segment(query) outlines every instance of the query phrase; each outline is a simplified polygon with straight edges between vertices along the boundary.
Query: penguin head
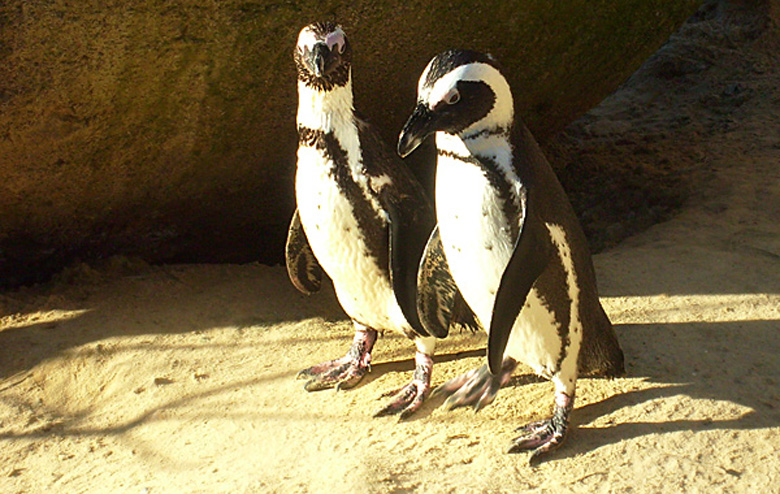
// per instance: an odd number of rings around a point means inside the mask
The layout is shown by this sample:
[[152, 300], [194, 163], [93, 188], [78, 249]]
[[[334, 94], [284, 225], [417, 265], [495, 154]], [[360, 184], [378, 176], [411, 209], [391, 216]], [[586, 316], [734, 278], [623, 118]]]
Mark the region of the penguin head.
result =
[[448, 50], [437, 55], [431, 60], [421, 75], [418, 86], [418, 96], [416, 106], [400, 133], [397, 152], [404, 158], [420, 145], [431, 133], [438, 132], [463, 136], [478, 133], [483, 130], [499, 128], [510, 129], [513, 119], [513, 100], [509, 84], [501, 73], [496, 61], [489, 55], [467, 50]]
[[351, 63], [351, 47], [344, 32], [340, 26], [332, 22], [319, 22], [308, 25], [300, 31], [295, 49], [294, 56], [299, 81], [321, 90], [329, 90], [336, 86], [345, 86], [349, 80]]

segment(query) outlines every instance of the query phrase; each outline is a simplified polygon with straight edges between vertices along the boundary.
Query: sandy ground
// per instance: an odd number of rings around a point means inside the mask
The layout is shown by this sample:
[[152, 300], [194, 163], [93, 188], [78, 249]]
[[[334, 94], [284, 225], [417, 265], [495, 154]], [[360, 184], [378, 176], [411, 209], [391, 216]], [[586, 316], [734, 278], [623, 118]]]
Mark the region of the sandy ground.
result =
[[[410, 421], [370, 417], [383, 402], [381, 395], [406, 383], [413, 368], [413, 347], [408, 340], [388, 334], [377, 343], [372, 373], [353, 391], [306, 393], [294, 376], [301, 368], [345, 353], [352, 331], [330, 290], [309, 298], [294, 291], [283, 268], [254, 265], [193, 265], [153, 266], [123, 258], [69, 268], [50, 283], [0, 294], [0, 493], [47, 493], [474, 492], [780, 492], [780, 133], [780, 72], [777, 27], [761, 36], [735, 40], [722, 19], [686, 29], [710, 38], [713, 47], [705, 53], [687, 50], [691, 63], [660, 79], [657, 59], [653, 87], [638, 77], [575, 126], [570, 134], [587, 146], [612, 149], [616, 161], [636, 155], [633, 145], [646, 135], [653, 155], [685, 176], [691, 193], [676, 216], [595, 256], [601, 294], [626, 352], [628, 376], [613, 380], [580, 379], [572, 433], [563, 448], [535, 469], [527, 466], [527, 456], [503, 454], [516, 426], [549, 413], [553, 387], [521, 370], [490, 407], [476, 414], [469, 410], [445, 411], [434, 398]], [[455, 334], [440, 345], [433, 377], [434, 385], [483, 363], [485, 335]]]

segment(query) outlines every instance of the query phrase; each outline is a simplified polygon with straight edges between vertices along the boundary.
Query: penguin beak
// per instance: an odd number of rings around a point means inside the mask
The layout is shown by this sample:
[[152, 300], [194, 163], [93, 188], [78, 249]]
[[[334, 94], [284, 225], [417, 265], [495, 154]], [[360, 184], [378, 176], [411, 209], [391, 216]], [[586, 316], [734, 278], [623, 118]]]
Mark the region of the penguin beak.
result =
[[433, 126], [434, 121], [432, 111], [424, 104], [419, 102], [403, 127], [399, 137], [397, 152], [403, 159], [413, 151], [432, 133], [436, 130]]
[[303, 59], [309, 70], [317, 77], [323, 77], [325, 70], [330, 51], [325, 43], [316, 43], [313, 47], [311, 51], [307, 51], [304, 55]]

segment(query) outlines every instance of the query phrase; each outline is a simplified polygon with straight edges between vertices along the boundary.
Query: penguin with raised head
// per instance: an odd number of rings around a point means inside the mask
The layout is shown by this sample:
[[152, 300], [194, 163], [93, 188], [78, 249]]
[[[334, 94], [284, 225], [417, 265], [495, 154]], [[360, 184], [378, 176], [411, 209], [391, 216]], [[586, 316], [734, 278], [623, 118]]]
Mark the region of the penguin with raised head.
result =
[[[487, 365], [452, 380], [436, 389], [449, 395], [445, 407], [472, 406], [478, 410], [493, 401], [501, 385], [506, 383], [519, 361], [527, 365], [536, 373], [554, 382], [555, 392], [553, 417], [520, 428], [521, 435], [513, 440], [508, 452], [532, 450], [531, 461], [558, 447], [565, 438], [575, 397], [576, 380], [579, 373], [614, 376], [624, 373], [623, 355], [610, 322], [599, 302], [592, 262], [583, 231], [556, 176], [527, 128], [515, 119], [511, 89], [494, 58], [474, 51], [448, 50], [432, 58], [419, 79], [417, 105], [401, 131], [397, 150], [403, 158], [414, 150], [428, 135], [435, 133], [437, 153], [435, 196], [439, 240], [454, 281], [481, 325], [488, 330]], [[436, 290], [436, 284], [420, 278], [419, 292]]]
[[299, 140], [295, 186], [297, 207], [288, 230], [286, 262], [290, 279], [299, 290], [308, 294], [319, 290], [323, 271], [331, 278], [339, 302], [356, 327], [351, 347], [346, 356], [302, 370], [298, 377], [308, 379], [304, 389], [311, 391], [328, 388], [344, 389], [355, 386], [370, 369], [372, 349], [380, 330], [396, 331], [414, 340], [416, 347], [416, 366], [413, 378], [377, 415], [400, 414], [402, 418], [416, 411], [429, 393], [435, 338], [445, 336], [452, 318], [452, 300], [459, 298], [453, 282], [446, 291], [448, 303], [432, 310], [430, 318], [440, 322], [432, 325], [435, 335], [424, 329], [418, 315], [417, 273], [430, 271], [437, 261], [428, 261], [429, 270], [420, 269], [420, 259], [435, 221], [433, 210], [421, 186], [392, 150], [384, 146], [377, 133], [354, 111], [351, 73], [352, 47], [341, 27], [331, 22], [310, 24], [301, 30], [294, 53], [297, 75], [299, 100], [297, 116]]

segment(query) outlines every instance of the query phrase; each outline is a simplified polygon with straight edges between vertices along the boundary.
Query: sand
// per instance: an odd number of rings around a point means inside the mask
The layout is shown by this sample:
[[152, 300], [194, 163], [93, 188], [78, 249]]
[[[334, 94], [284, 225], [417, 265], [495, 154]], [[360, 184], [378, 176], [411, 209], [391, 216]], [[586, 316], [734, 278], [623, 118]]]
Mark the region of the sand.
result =
[[[122, 257], [70, 267], [49, 283], [0, 293], [0, 493], [125, 493], [458, 492], [780, 492], [780, 130], [780, 76], [778, 28], [736, 39], [728, 16], [711, 20], [684, 28], [672, 48], [692, 39], [708, 41], [709, 52], [687, 51], [691, 68], [706, 60], [706, 68], [669, 75], [653, 65], [570, 129], [574, 140], [612, 154], [621, 163], [635, 155], [632, 146], [650, 135], [653, 159], [684, 176], [687, 200], [674, 216], [594, 256], [602, 299], [625, 350], [628, 375], [614, 380], [580, 379], [571, 433], [563, 447], [538, 467], [529, 467], [526, 454], [504, 455], [515, 427], [550, 413], [553, 386], [521, 369], [492, 405], [476, 414], [468, 409], [444, 411], [441, 399], [430, 399], [410, 421], [371, 417], [384, 402], [383, 394], [407, 383], [413, 368], [413, 346], [408, 340], [388, 333], [376, 343], [373, 371], [354, 390], [307, 393], [294, 375], [303, 367], [344, 354], [353, 333], [329, 286], [311, 298], [294, 291], [282, 266], [244, 265], [151, 265]], [[458, 332], [440, 344], [433, 376], [434, 385], [483, 363], [485, 336]]]

